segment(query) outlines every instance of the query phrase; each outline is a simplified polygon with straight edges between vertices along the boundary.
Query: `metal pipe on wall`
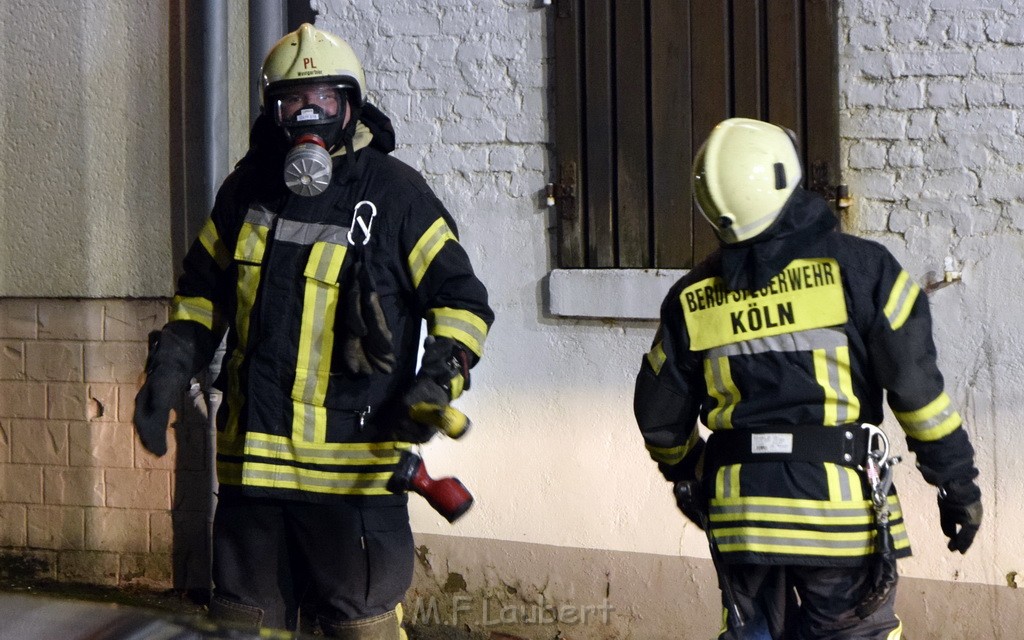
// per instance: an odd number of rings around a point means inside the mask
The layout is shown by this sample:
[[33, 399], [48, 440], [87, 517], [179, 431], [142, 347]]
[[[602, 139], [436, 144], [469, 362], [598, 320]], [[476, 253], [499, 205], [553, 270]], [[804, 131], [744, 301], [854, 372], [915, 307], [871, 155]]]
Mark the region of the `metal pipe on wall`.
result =
[[285, 0], [249, 0], [249, 61], [250, 125], [254, 122], [260, 111], [260, 86], [262, 79], [262, 64], [271, 47], [286, 33], [288, 12]]

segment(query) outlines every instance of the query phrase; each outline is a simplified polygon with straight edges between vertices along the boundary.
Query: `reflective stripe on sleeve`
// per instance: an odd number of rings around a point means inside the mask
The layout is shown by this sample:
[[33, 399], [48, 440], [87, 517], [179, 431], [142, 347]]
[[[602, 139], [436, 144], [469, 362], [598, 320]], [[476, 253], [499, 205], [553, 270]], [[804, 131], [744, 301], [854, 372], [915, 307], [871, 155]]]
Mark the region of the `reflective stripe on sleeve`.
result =
[[230, 256], [227, 247], [219, 236], [215, 225], [212, 219], [208, 219], [199, 233], [199, 240], [202, 245], [221, 270], [226, 269], [230, 264]]
[[953, 408], [951, 398], [943, 391], [937, 398], [923, 407], [914, 411], [901, 412], [893, 410], [895, 416], [908, 436], [921, 441], [935, 441], [951, 433], [961, 426], [962, 420], [958, 412]]
[[920, 290], [919, 286], [904, 269], [896, 279], [885, 306], [883, 312], [892, 330], [897, 330], [903, 326], [909, 316]]
[[693, 448], [696, 444], [700, 436], [699, 431], [695, 426], [691, 431], [690, 435], [684, 444], [674, 447], [659, 447], [647, 444], [646, 447], [650, 454], [651, 458], [657, 462], [672, 465], [678, 464]]
[[450, 240], [458, 242], [457, 238], [447, 225], [443, 218], [439, 218], [419, 239], [408, 256], [408, 262], [412, 278], [413, 286], [417, 287], [422, 280], [435, 256], [439, 253], [445, 243]]
[[664, 364], [667, 360], [667, 356], [664, 351], [662, 342], [657, 342], [645, 356], [648, 362], [656, 375], [659, 374]]
[[197, 322], [206, 328], [213, 331], [215, 323], [215, 313], [213, 301], [202, 297], [193, 297], [176, 295], [173, 299], [170, 317], [170, 321], [185, 320]]
[[454, 339], [468, 348], [479, 357], [483, 355], [483, 347], [488, 331], [487, 323], [475, 314], [469, 311], [453, 308], [443, 307], [428, 310], [427, 314], [428, 330], [429, 334], [438, 337], [446, 337]]

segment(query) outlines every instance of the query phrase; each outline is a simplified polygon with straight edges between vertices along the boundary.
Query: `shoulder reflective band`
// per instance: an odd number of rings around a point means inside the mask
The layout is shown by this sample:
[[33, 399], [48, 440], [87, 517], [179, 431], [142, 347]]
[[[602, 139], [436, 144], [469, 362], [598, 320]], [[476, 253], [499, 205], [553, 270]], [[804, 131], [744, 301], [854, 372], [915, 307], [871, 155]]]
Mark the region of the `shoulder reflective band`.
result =
[[921, 288], [910, 277], [904, 269], [899, 275], [894, 283], [883, 312], [892, 330], [895, 331], [902, 327], [908, 318]]
[[867, 454], [867, 431], [858, 425], [848, 425], [840, 427], [806, 426], [757, 429], [734, 429], [714, 431], [709, 437], [705, 454], [709, 470], [735, 464], [754, 462], [826, 462], [846, 466], [855, 466], [863, 463]]
[[408, 262], [414, 287], [418, 287], [434, 258], [448, 240], [457, 241], [457, 237], [452, 233], [443, 218], [438, 218], [431, 227], [424, 232], [408, 256]]

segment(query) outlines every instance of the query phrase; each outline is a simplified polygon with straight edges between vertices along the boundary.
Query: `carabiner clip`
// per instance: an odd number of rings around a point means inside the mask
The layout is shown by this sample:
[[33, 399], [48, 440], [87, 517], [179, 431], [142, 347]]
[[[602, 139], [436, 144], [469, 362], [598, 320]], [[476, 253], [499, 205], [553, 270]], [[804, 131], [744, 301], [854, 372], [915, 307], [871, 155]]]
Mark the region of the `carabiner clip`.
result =
[[880, 468], [884, 469], [889, 458], [890, 449], [890, 445], [888, 437], [880, 427], [870, 424], [862, 424], [861, 428], [867, 430], [867, 456], [875, 461]]

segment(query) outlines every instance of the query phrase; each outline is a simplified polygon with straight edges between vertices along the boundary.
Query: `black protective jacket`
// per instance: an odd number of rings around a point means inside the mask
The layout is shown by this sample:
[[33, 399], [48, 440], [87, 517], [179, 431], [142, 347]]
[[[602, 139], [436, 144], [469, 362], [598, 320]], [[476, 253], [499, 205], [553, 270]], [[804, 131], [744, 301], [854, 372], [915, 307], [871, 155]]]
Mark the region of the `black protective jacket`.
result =
[[[283, 144], [265, 118], [255, 124], [251, 151], [222, 185], [210, 218], [187, 255], [172, 308], [172, 322], [195, 322], [214, 336], [227, 329], [227, 350], [221, 375], [225, 398], [218, 414], [217, 472], [221, 485], [241, 487], [246, 495], [329, 501], [378, 496], [381, 502], [405, 500], [384, 488], [406, 443], [396, 441], [391, 429], [402, 412], [399, 399], [414, 377], [422, 320], [431, 335], [455, 339], [479, 359], [492, 317], [484, 285], [478, 280], [459, 240], [455, 222], [417, 171], [391, 156], [394, 135], [387, 118], [371, 106], [365, 107], [355, 135], [354, 153], [337, 155], [330, 187], [318, 197], [302, 197], [286, 191], [281, 176]], [[396, 361], [391, 374], [352, 375], [341, 364], [345, 283], [357, 254], [373, 278], [393, 338]], [[364, 247], [360, 227], [349, 242], [356, 210], [371, 233]]]
[[[644, 359], [636, 384], [635, 413], [649, 452], [667, 478], [674, 481], [703, 473], [712, 532], [726, 562], [855, 566], [873, 552], [874, 519], [865, 478], [855, 467], [864, 460], [843, 464], [789, 460], [712, 465], [697, 470], [704, 447], [696, 426], [697, 418], [713, 431], [789, 427], [882, 424], [884, 396], [899, 422], [928, 482], [938, 485], [952, 478], [974, 478], [973, 451], [938, 371], [927, 298], [884, 246], [835, 231], [835, 219], [824, 200], [813, 193], [797, 190], [772, 228], [752, 242], [724, 246], [673, 285], [662, 306], [660, 327], [650, 352]], [[909, 555], [910, 547], [895, 490], [888, 495], [897, 555]]]

